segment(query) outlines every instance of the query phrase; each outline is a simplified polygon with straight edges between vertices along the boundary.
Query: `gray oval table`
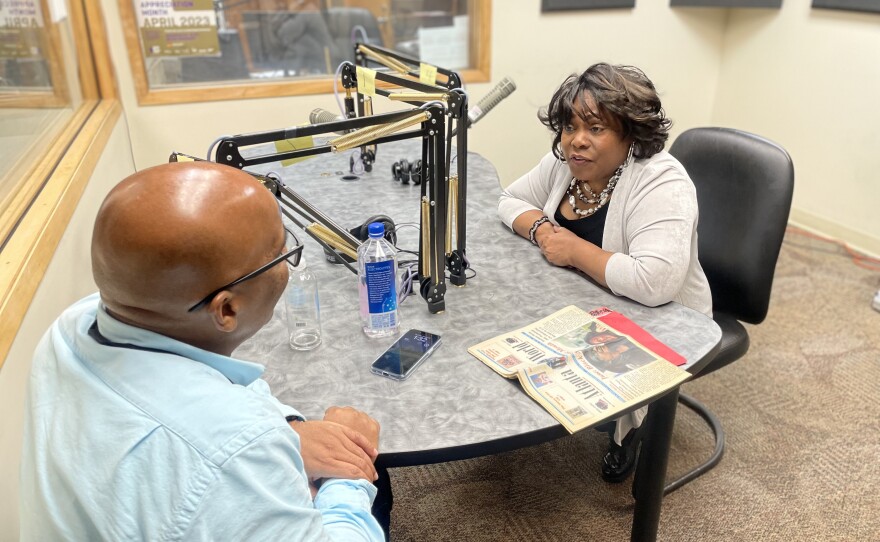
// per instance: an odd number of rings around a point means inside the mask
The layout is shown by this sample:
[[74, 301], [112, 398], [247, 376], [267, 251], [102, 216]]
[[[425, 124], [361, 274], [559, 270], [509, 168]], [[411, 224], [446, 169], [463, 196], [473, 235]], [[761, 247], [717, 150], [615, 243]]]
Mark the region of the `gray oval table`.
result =
[[[606, 306], [627, 316], [687, 359], [686, 369], [695, 375], [717, 350], [722, 332], [710, 318], [675, 303], [650, 308], [612, 294], [573, 271], [550, 265], [535, 247], [503, 226], [496, 213], [500, 185], [493, 165], [472, 152], [467, 157], [467, 257], [475, 274], [462, 288], [447, 283], [444, 312], [432, 315], [418, 293], [407, 298], [400, 308], [402, 329], [417, 328], [442, 335], [442, 346], [405, 381], [399, 382], [371, 374], [369, 365], [394, 339], [368, 339], [359, 327], [357, 277], [343, 266], [326, 261], [321, 246], [303, 234], [304, 258], [319, 278], [323, 343], [311, 352], [294, 352], [287, 344], [283, 307], [279, 303], [272, 321], [236, 351], [234, 356], [266, 365], [265, 378], [280, 401], [298, 408], [307, 418], [320, 419], [328, 406], [347, 405], [367, 412], [381, 423], [379, 467], [381, 503], [377, 503], [377, 514], [387, 530], [390, 517], [391, 490], [386, 468], [458, 460], [515, 449], [567, 435], [567, 431], [513, 381], [505, 380], [467, 352], [467, 348], [501, 333], [532, 323], [572, 303], [586, 310]], [[283, 168], [277, 163], [252, 168], [262, 174], [273, 170], [292, 188], [346, 229], [356, 227], [375, 214], [387, 215], [397, 223], [399, 248], [418, 249], [419, 186], [392, 181], [391, 165], [399, 159], [415, 160], [420, 153], [420, 143], [412, 140], [380, 145], [373, 170], [353, 182], [340, 179], [349, 172], [349, 153], [323, 155]], [[656, 539], [669, 446], [678, 395], [677, 388], [651, 403], [648, 429], [632, 489], [636, 500], [631, 537], [634, 541]]]

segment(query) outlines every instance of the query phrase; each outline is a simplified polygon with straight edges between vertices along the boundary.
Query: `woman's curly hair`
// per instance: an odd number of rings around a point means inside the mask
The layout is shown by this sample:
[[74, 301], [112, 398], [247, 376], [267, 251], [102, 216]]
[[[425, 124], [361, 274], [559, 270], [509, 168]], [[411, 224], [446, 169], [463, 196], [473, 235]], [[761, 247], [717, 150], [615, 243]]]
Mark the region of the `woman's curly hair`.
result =
[[[640, 69], [630, 66], [599, 63], [589, 67], [582, 75], [571, 74], [554, 93], [549, 105], [538, 113], [539, 120], [554, 133], [552, 151], [557, 158], [565, 160], [560, 145], [563, 128], [570, 122], [574, 114], [579, 114], [586, 121], [589, 114], [619, 125], [623, 139], [631, 137], [634, 143], [633, 155], [637, 158], [648, 158], [663, 150], [672, 122], [666, 117], [654, 85]], [[593, 112], [588, 106], [585, 99], [586, 92], [591, 96], [599, 110]]]

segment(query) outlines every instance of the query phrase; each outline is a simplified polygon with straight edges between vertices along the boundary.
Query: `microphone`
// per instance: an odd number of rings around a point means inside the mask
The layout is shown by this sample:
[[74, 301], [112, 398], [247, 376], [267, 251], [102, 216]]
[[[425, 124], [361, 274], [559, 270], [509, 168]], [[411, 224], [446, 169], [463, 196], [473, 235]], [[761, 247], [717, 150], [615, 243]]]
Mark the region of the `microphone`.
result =
[[[475, 123], [483, 117], [516, 89], [516, 85], [509, 77], [505, 77], [488, 93], [475, 105], [470, 107], [467, 114], [466, 127], [469, 128]], [[458, 128], [452, 131], [451, 136], [455, 136], [458, 132]]]
[[[346, 119], [322, 108], [316, 108], [309, 114], [309, 123], [315, 125], [332, 122], [342, 121]], [[358, 175], [364, 171], [368, 172], [372, 171], [372, 165], [375, 160], [376, 147], [375, 143], [364, 147], [360, 154], [360, 158], [364, 167], [363, 171], [359, 171]], [[350, 159], [350, 169], [351, 173], [355, 174], [355, 157], [353, 153]], [[348, 132], [342, 131], [336, 131], [335, 134], [344, 135]]]
[[468, 128], [481, 119], [517, 88], [515, 84], [510, 78], [505, 77], [488, 93], [474, 106], [470, 107], [467, 114], [468, 118], [467, 123]]
[[[316, 108], [309, 114], [309, 123], [314, 125], [345, 120], [343, 117], [321, 108]], [[340, 130], [332, 133], [343, 135], [347, 132], [341, 131]]]
[[344, 120], [344, 118], [321, 108], [317, 108], [312, 110], [309, 116], [309, 123], [313, 125]]

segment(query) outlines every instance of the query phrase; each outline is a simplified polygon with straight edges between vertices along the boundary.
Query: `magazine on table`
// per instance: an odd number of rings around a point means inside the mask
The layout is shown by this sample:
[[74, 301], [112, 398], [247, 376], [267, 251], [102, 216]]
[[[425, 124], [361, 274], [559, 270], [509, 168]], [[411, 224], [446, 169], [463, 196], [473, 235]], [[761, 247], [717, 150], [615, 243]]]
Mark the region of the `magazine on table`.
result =
[[586, 311], [575, 306], [568, 306], [530, 325], [498, 336], [471, 347], [467, 351], [506, 378], [517, 378], [525, 391], [572, 433], [588, 427], [598, 421], [677, 386], [688, 378], [689, 374], [677, 366], [685, 364], [684, 358], [623, 315], [604, 307], [591, 311]]

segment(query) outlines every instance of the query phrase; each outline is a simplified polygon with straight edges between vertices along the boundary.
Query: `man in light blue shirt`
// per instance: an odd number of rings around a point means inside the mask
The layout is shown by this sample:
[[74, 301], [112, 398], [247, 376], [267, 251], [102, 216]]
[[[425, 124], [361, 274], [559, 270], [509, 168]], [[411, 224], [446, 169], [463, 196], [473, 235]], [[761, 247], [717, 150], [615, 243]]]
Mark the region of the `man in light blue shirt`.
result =
[[36, 352], [29, 384], [22, 463], [21, 498], [21, 540], [384, 540], [384, 534], [369, 509], [377, 491], [374, 486], [379, 426], [368, 415], [351, 408], [329, 408], [323, 421], [302, 421], [296, 410], [275, 400], [261, 376], [263, 366], [229, 357], [232, 351], [268, 321], [287, 280], [287, 264], [295, 264], [302, 248], [287, 240], [273, 195], [245, 172], [207, 162], [166, 164], [133, 175], [113, 189], [98, 212], [92, 244], [93, 273], [100, 292], [67, 308], [43, 338]]

